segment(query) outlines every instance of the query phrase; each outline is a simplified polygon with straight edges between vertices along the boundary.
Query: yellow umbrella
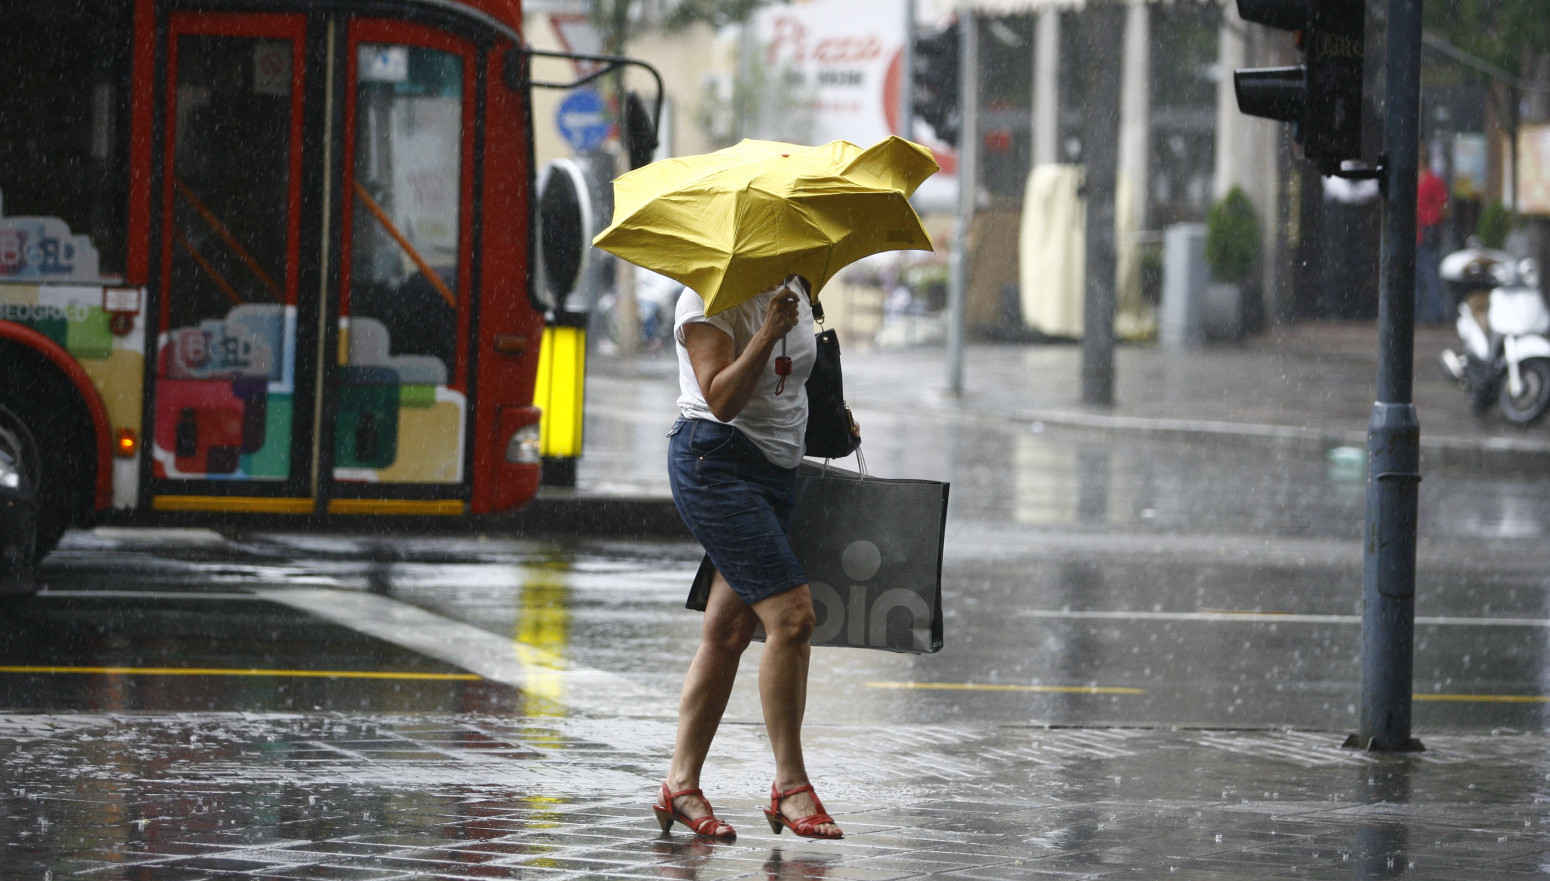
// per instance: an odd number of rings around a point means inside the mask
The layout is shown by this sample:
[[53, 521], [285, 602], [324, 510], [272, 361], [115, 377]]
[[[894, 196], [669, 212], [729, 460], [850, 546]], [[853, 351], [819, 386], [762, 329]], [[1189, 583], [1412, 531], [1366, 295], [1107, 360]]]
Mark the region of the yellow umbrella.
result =
[[614, 221], [593, 240], [594, 245], [640, 266], [682, 282], [703, 296], [708, 315], [728, 309], [779, 283], [790, 273], [804, 276], [816, 292], [843, 267], [863, 257], [888, 250], [934, 249], [907, 197], [938, 168], [928, 149], [898, 137], [889, 137], [865, 150], [843, 140], [815, 147], [752, 139], [713, 153], [658, 161], [614, 180]]

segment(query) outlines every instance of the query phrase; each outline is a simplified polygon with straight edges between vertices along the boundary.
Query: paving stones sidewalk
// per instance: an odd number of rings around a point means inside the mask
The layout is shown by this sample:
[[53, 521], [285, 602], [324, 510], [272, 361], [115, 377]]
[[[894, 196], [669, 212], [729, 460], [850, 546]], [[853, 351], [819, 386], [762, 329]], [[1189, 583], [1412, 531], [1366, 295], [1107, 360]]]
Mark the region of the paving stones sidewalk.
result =
[[770, 833], [757, 809], [770, 771], [762, 730], [749, 724], [725, 727], [706, 777], [707, 792], [741, 835], [730, 845], [701, 841], [680, 828], [662, 837], [648, 809], [673, 729], [665, 719], [422, 717], [315, 715], [186, 714], [169, 716], [0, 716], [0, 833], [0, 877], [126, 879], [679, 878], [683, 879], [1124, 878], [1353, 878], [1484, 879], [1541, 877], [1550, 870], [1547, 740], [1530, 734], [1430, 736], [1424, 753], [1387, 757], [1345, 750], [1336, 732], [1038, 728], [1011, 726], [811, 726], [809, 760], [826, 802], [847, 829], [843, 842], [811, 842]]

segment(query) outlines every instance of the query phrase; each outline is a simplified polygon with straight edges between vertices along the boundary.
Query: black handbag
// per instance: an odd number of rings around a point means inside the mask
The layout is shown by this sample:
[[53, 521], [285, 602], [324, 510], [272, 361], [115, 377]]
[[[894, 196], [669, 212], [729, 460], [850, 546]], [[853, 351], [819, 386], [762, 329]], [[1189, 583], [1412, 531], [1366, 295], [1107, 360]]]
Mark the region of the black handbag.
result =
[[[861, 441], [859, 430], [844, 399], [839, 343], [835, 330], [827, 329], [816, 333], [816, 357], [805, 386], [808, 398], [809, 414], [805, 437], [805, 455], [817, 458], [841, 458], [849, 455], [857, 449]], [[814, 320], [822, 326], [823, 314], [821, 305], [813, 303]]]

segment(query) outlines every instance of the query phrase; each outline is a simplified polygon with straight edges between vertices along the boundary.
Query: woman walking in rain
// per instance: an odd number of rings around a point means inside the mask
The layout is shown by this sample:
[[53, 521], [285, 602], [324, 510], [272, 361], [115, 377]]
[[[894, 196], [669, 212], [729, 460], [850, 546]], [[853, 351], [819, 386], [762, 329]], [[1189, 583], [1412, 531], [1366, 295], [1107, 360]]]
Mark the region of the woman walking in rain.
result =
[[671, 766], [654, 811], [664, 831], [676, 820], [702, 836], [734, 839], [734, 827], [716, 818], [700, 787], [700, 774], [731, 693], [740, 658], [761, 623], [767, 636], [759, 670], [760, 699], [777, 769], [766, 818], [776, 833], [787, 827], [801, 837], [833, 839], [843, 834], [821, 804], [806, 773], [801, 738], [815, 610], [807, 581], [788, 541], [798, 466], [803, 454], [808, 408], [804, 385], [814, 359], [813, 320], [807, 282], [795, 275], [742, 303], [706, 317], [704, 300], [691, 289], [679, 298], [675, 324], [680, 383], [680, 416], [670, 431], [669, 470], [674, 500], [691, 533], [701, 542], [715, 569], [706, 605], [701, 642], [689, 668], [681, 696], [678, 729]]
[[[928, 148], [891, 136], [866, 149], [838, 140], [816, 148], [755, 139], [703, 155], [660, 160], [614, 180], [614, 222], [592, 240], [595, 246], [684, 283], [675, 323], [682, 414], [669, 433], [669, 472], [676, 506], [713, 565], [701, 642], [685, 679], [672, 765], [654, 810], [665, 832], [676, 820], [702, 835], [730, 840], [736, 831], [715, 816], [699, 787], [702, 767], [730, 696], [740, 656], [761, 623], [767, 636], [759, 671], [760, 698], [777, 768], [766, 816], [774, 832], [787, 828], [804, 837], [839, 838], [842, 832], [820, 803], [807, 776], [801, 745], [811, 639], [816, 617], [809, 586], [789, 541], [798, 465], [803, 455], [808, 411], [805, 384], [815, 357], [811, 295], [846, 265], [872, 253], [933, 247], [908, 198], [938, 167]], [[770, 278], [772, 266], [787, 278]]]

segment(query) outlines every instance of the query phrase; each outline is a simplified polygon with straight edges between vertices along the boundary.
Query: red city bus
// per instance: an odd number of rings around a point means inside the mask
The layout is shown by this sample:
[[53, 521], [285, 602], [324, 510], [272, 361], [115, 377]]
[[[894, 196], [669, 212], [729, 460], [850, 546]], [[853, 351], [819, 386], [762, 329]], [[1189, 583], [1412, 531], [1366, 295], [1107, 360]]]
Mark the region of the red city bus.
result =
[[[518, 0], [10, 0], [0, 41], [8, 83], [0, 92], [0, 576], [30, 568], [71, 526], [119, 516], [146, 522], [210, 515], [479, 515], [511, 510], [532, 498], [541, 480], [534, 387], [548, 294], [535, 280], [534, 167], [530, 90], [534, 85], [528, 70], [533, 52], [522, 43]], [[631, 130], [637, 141], [651, 135], [649, 120]]]

